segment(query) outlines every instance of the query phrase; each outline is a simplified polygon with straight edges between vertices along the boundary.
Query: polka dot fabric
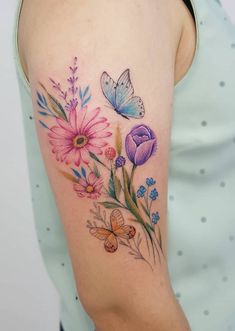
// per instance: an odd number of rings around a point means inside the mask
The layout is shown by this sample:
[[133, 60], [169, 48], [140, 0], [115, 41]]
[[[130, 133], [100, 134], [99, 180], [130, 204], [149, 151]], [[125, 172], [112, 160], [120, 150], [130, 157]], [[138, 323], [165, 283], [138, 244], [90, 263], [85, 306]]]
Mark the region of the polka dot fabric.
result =
[[193, 0], [193, 5], [196, 18], [197, 32], [197, 48], [193, 63], [187, 74], [175, 87], [173, 118], [169, 171], [168, 226], [169, 232], [168, 263], [173, 287], [176, 295], [184, 310], [193, 331], [218, 331], [235, 330], [235, 174], [235, 35], [235, 29], [220, 3], [215, 0]]
[[[187, 74], [175, 87], [169, 171], [168, 228], [168, 263], [173, 289], [185, 312], [193, 331], [220, 331], [235, 330], [235, 191], [235, 29], [218, 0], [194, 0], [192, 3], [196, 19], [197, 31], [197, 48], [193, 63]], [[40, 249], [49, 275], [60, 295], [61, 300], [60, 317], [65, 331], [81, 331], [94, 331], [94, 326], [82, 307], [77, 293], [71, 265], [62, 225], [42, 160], [36, 134], [29, 86], [27, 82], [20, 63], [16, 40], [18, 20], [21, 6], [21, 0], [16, 15], [16, 26], [14, 39], [16, 56], [16, 64], [22, 103], [22, 115], [24, 126], [35, 225]]]

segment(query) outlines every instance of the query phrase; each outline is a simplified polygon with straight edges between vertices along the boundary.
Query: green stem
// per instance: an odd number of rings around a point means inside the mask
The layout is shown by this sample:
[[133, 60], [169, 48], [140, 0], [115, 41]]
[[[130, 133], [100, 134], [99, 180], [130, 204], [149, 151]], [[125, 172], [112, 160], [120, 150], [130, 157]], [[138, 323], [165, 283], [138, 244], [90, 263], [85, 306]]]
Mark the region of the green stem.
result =
[[130, 195], [132, 198], [132, 200], [136, 205], [138, 208], [138, 204], [136, 198], [133, 184], [134, 174], [137, 167], [136, 165], [133, 165], [131, 172], [129, 187], [129, 191]]
[[149, 210], [149, 186], [147, 187], [146, 198], [146, 205], [148, 212]]
[[150, 238], [150, 239], [152, 243], [152, 237], [150, 231], [146, 225], [145, 222], [140, 214], [139, 210], [135, 203], [133, 201], [131, 197], [130, 193], [128, 189], [128, 180], [126, 170], [123, 166], [122, 169], [123, 180], [124, 190], [124, 195], [126, 203], [127, 206], [130, 211], [135, 217], [137, 221], [138, 222], [142, 225], [147, 232]]
[[130, 183], [134, 182], [133, 181], [134, 173], [136, 169], [137, 166], [133, 164], [132, 171], [131, 169]]
[[149, 207], [149, 212], [150, 222], [151, 220], [151, 214], [152, 202], [154, 201], [151, 200]]
[[89, 152], [90, 157], [97, 162], [103, 166], [108, 170], [111, 171], [111, 169], [107, 166], [93, 153]]

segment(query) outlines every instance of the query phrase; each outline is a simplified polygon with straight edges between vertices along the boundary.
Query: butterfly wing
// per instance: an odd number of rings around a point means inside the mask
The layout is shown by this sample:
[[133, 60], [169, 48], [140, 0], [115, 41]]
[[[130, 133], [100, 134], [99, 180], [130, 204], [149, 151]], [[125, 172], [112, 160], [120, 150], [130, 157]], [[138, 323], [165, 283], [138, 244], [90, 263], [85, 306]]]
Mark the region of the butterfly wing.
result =
[[111, 227], [113, 232], [115, 233], [117, 229], [118, 229], [122, 226], [124, 225], [124, 219], [122, 214], [120, 210], [116, 209], [115, 209], [111, 212], [110, 219]]
[[116, 87], [117, 85], [107, 72], [103, 72], [101, 76], [101, 80], [100, 80], [102, 91], [104, 95], [115, 110], [116, 108]]
[[97, 238], [101, 240], [106, 240], [108, 237], [112, 232], [110, 230], [100, 227], [91, 227], [89, 231], [91, 235], [92, 235]]
[[115, 99], [116, 105], [116, 107], [118, 111], [120, 110], [121, 106], [125, 103], [132, 97], [134, 93], [134, 89], [131, 82], [130, 77], [130, 73], [129, 69], [126, 69], [119, 78], [117, 83], [116, 90], [116, 96], [115, 94], [116, 100]]
[[136, 118], [141, 118], [144, 116], [145, 112], [144, 106], [143, 102], [141, 98], [137, 96], [133, 96], [134, 94], [134, 89], [130, 79], [130, 73], [129, 69], [128, 69], [123, 72], [123, 73], [118, 80], [116, 88], [116, 101], [115, 99], [116, 107], [116, 111], [123, 116], [127, 118], [131, 117]]
[[111, 252], [111, 253], [116, 251], [118, 247], [118, 243], [115, 235], [110, 230], [100, 227], [94, 227], [89, 230], [89, 231], [93, 236], [99, 239], [104, 241], [104, 247], [107, 252]]
[[144, 117], [145, 113], [145, 110], [143, 102], [141, 98], [137, 96], [134, 96], [119, 108], [118, 111], [122, 116], [126, 117], [130, 117], [138, 119]]
[[110, 217], [110, 219], [112, 230], [116, 236], [120, 237], [124, 239], [130, 239], [134, 237], [136, 232], [135, 228], [133, 226], [125, 225], [124, 224], [124, 218], [120, 210], [116, 209], [114, 209], [111, 214]]
[[104, 246], [104, 247], [106, 251], [111, 253], [115, 252], [118, 248], [118, 242], [116, 237], [112, 232], [105, 241]]
[[122, 226], [115, 231], [115, 235], [121, 238], [126, 239], [131, 239], [135, 236], [136, 232], [136, 230], [133, 226], [125, 225], [123, 226]]

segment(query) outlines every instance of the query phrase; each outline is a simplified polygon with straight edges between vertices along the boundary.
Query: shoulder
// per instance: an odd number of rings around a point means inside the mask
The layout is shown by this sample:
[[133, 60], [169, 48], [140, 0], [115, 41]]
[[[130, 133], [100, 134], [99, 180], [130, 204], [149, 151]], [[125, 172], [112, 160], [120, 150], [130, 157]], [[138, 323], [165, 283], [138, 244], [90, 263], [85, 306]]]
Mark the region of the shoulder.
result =
[[19, 40], [20, 52], [24, 62], [28, 62], [32, 54], [37, 54], [42, 57], [44, 53], [42, 48], [50, 45], [54, 47], [60, 46], [64, 41], [71, 45], [77, 43], [85, 44], [87, 39], [91, 34], [95, 35], [104, 36], [100, 41], [96, 40], [96, 43], [100, 42], [106, 43], [110, 37], [116, 38], [118, 33], [122, 33], [121, 38], [127, 40], [131, 38], [130, 30], [134, 34], [138, 34], [141, 29], [145, 32], [148, 25], [148, 34], [169, 52], [176, 56], [178, 48], [190, 14], [182, 0], [149, 0], [144, 2], [140, 0], [126, 1], [102, 0], [98, 1], [90, 0], [71, 0], [64, 2], [57, 0], [48, 0], [42, 4], [39, 0], [32, 1], [28, 0], [24, 0], [19, 29]]

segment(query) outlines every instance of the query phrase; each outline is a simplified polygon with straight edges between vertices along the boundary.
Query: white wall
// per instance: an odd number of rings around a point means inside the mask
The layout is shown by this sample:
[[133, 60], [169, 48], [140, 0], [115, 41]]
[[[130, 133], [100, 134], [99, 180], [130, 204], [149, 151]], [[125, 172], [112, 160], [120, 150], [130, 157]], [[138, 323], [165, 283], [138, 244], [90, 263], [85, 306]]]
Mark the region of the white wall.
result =
[[[0, 329], [6, 331], [58, 331], [59, 318], [58, 309], [58, 299], [57, 294], [45, 270], [36, 238], [31, 207], [23, 133], [20, 104], [12, 56], [12, 31], [14, 16], [17, 0], [5, 1], [0, 12], [0, 95], [1, 99], [0, 116], [0, 149], [1, 153], [0, 174], [0, 224], [1, 228], [0, 237]], [[235, 22], [235, 0], [222, 0], [225, 6]]]
[[220, 2], [221, 2], [234, 23], [235, 25], [235, 0], [220, 0]]
[[22, 123], [19, 97], [12, 54], [12, 33], [14, 16], [17, 0], [1, 1], [0, 20], [0, 98], [1, 102], [0, 113], [0, 230], [0, 330], [5, 331], [59, 331], [58, 296], [45, 270], [40, 253], [34, 227], [29, 188]]

